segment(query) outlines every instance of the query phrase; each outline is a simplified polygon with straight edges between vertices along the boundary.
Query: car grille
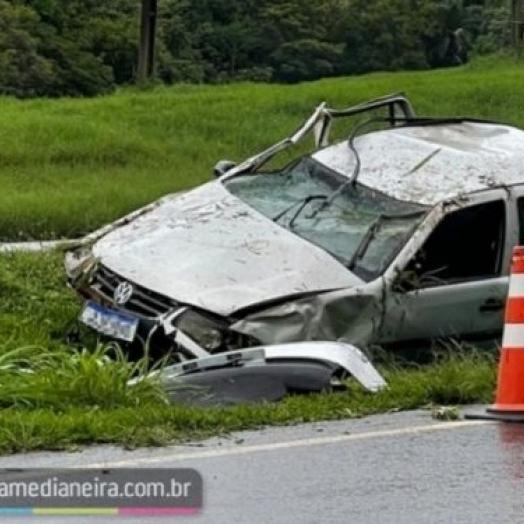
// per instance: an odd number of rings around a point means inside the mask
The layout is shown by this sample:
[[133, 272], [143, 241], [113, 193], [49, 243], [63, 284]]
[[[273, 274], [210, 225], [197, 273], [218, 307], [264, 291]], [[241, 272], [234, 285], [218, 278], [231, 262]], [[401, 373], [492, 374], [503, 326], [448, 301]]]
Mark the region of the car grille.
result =
[[[166, 313], [178, 305], [175, 302], [160, 294], [151, 291], [132, 282], [130, 282], [133, 286], [133, 293], [129, 301], [122, 305], [117, 305], [118, 309], [129, 312], [142, 317], [149, 318], [155, 318]], [[129, 281], [100, 263], [93, 277], [91, 287], [105, 300], [114, 303], [114, 292], [118, 284]]]

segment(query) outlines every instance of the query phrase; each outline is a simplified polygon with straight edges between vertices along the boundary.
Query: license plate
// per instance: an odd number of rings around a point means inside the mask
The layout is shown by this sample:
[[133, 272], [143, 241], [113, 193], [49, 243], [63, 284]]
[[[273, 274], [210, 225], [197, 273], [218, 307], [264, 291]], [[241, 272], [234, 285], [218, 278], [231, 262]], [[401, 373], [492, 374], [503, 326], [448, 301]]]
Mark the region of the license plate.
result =
[[105, 335], [122, 340], [130, 342], [134, 340], [139, 320], [113, 310], [104, 307], [91, 301], [87, 302], [80, 316], [80, 321], [88, 326]]

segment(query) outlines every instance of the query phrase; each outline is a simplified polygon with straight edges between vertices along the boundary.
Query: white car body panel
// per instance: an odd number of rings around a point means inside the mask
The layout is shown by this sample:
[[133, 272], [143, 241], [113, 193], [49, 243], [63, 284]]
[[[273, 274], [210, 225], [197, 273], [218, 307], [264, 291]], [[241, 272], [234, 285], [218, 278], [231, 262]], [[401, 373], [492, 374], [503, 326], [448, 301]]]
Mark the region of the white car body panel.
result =
[[371, 392], [376, 392], [386, 387], [386, 382], [363, 353], [357, 348], [349, 344], [333, 342], [322, 342], [304, 342], [267, 346], [203, 357], [194, 362], [169, 366], [159, 372], [155, 371], [145, 377], [132, 379], [128, 384], [132, 385], [148, 377], [160, 379], [165, 385], [190, 372], [200, 372], [210, 369], [230, 364], [251, 366], [270, 365], [270, 361], [316, 361], [325, 363], [333, 367], [334, 372], [339, 369], [346, 371], [366, 389]]
[[284, 297], [332, 289], [352, 287], [362, 282], [330, 255], [320, 248], [295, 235], [254, 210], [226, 190], [219, 181], [214, 181], [176, 198], [165, 198], [157, 207], [135, 219], [132, 223], [108, 233], [93, 246], [94, 257], [124, 278], [183, 303], [193, 305], [226, 317], [237, 310], [256, 304]]
[[339, 342], [302, 342], [304, 343], [286, 344], [269, 346], [265, 347], [265, 355], [267, 360], [312, 360], [322, 361], [334, 365], [343, 369], [349, 373], [367, 390], [373, 392], [378, 391], [386, 386], [385, 380], [373, 366], [363, 352], [353, 345]]
[[[509, 185], [522, 182], [524, 176], [523, 163], [524, 132], [509, 126], [471, 122], [457, 124], [411, 127], [391, 129], [360, 136], [355, 139], [355, 146], [359, 153], [362, 165], [358, 178], [359, 183], [383, 192], [392, 197], [421, 204], [431, 205], [466, 194], [487, 189], [491, 187]], [[345, 141], [318, 151], [312, 155], [317, 161], [346, 176], [354, 170], [355, 158]]]

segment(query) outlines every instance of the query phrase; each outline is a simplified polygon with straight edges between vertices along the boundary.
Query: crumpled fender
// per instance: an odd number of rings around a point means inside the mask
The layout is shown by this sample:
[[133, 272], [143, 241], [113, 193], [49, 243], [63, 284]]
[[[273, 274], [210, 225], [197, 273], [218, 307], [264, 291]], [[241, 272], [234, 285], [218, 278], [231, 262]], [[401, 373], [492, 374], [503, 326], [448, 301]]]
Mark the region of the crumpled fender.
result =
[[330, 364], [336, 368], [341, 368], [346, 371], [358, 381], [368, 391], [375, 392], [387, 386], [386, 382], [362, 351], [352, 345], [341, 342], [330, 342], [314, 341], [312, 342], [302, 342], [270, 346], [264, 347], [266, 361], [290, 360], [305, 361], [321, 361]]
[[299, 369], [301, 364], [318, 363], [326, 364], [331, 367], [333, 373], [340, 370], [346, 371], [367, 390], [373, 392], [379, 391], [388, 385], [363, 352], [353, 345], [341, 342], [333, 342], [313, 341], [311, 342], [301, 342], [260, 347], [217, 354], [166, 367], [160, 371], [155, 371], [145, 377], [134, 378], [128, 382], [130, 386], [147, 377], [159, 377], [166, 385], [195, 373], [205, 375], [212, 370], [222, 369], [226, 374], [228, 369], [233, 370], [239, 366], [247, 368], [261, 368], [278, 364], [280, 361], [290, 367], [294, 361]]
[[378, 331], [384, 312], [383, 301], [381, 300], [383, 283], [377, 279], [376, 290], [369, 287], [367, 294], [356, 288], [351, 291], [344, 289], [312, 295], [279, 304], [245, 315], [231, 326], [231, 330], [252, 336], [263, 344], [274, 345], [306, 341], [343, 341], [366, 349]]

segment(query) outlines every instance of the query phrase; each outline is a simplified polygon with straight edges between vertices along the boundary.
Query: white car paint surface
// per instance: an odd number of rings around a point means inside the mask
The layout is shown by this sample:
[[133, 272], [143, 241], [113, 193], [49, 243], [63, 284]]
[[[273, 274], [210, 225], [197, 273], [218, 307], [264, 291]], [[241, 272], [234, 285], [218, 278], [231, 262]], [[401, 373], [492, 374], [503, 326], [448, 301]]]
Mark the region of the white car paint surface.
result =
[[359, 279], [325, 251], [274, 223], [229, 193], [219, 181], [214, 181], [174, 199], [167, 198], [154, 210], [138, 218], [126, 227], [117, 229], [94, 244], [94, 255], [122, 277], [137, 282], [142, 286], [180, 301], [226, 316], [239, 309], [268, 300], [310, 292], [351, 287], [361, 283]]

